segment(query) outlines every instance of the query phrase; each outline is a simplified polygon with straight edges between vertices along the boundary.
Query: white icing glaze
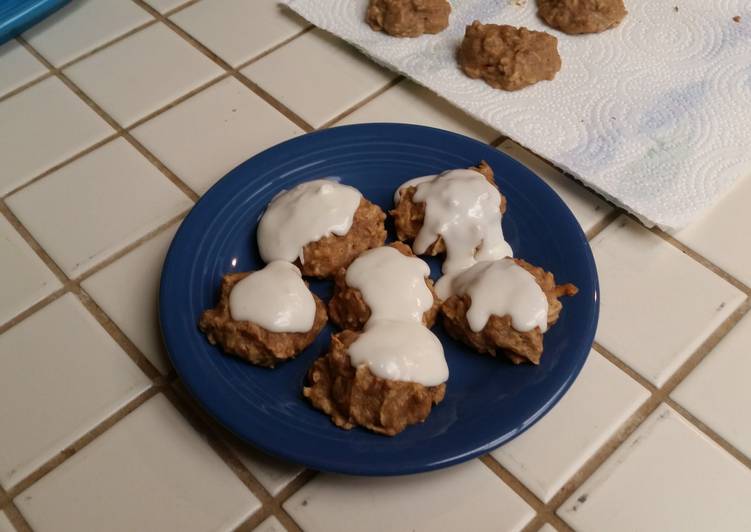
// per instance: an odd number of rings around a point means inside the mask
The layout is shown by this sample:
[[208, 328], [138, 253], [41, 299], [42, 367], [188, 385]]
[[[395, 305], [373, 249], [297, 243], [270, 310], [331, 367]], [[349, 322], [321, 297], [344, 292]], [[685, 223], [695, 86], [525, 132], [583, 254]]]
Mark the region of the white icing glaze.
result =
[[538, 326], [543, 333], [547, 330], [548, 302], [543, 291], [530, 273], [507, 257], [501, 260], [480, 262], [455, 277], [452, 284], [452, 292], [458, 295], [469, 295], [471, 302], [466, 316], [471, 330], [478, 332], [484, 328], [491, 315], [503, 316], [507, 315], [511, 316], [513, 328], [521, 332], [529, 331]]
[[438, 237], [442, 237], [447, 250], [443, 268], [443, 273], [455, 273], [466, 269], [479, 261], [496, 260], [514, 254], [504, 239], [501, 224], [501, 214], [499, 208], [501, 200], [500, 192], [477, 171], [465, 169], [445, 171], [437, 176], [426, 176], [406, 182], [397, 190], [397, 196], [406, 187], [417, 186], [413, 199], [417, 203], [425, 202], [425, 220], [413, 244], [414, 252], [422, 255]]
[[237, 283], [230, 293], [229, 300], [230, 314], [235, 321], [250, 321], [272, 332], [285, 332], [294, 333], [311, 331], [315, 320], [316, 305], [312, 294], [302, 279], [299, 269], [291, 263], [283, 261], [273, 261], [261, 270], [252, 273]]
[[447, 381], [449, 372], [440, 340], [427, 328], [412, 321], [374, 320], [370, 319], [363, 332], [348, 349], [352, 366], [366, 365], [374, 375], [389, 380], [414, 382], [427, 386], [434, 386]]
[[360, 290], [371, 312], [370, 320], [388, 319], [393, 320], [412, 321], [422, 325], [423, 314], [433, 306], [434, 298], [425, 281], [430, 272], [429, 266], [421, 259], [404, 255], [392, 247], [384, 246], [364, 252], [348, 267], [345, 279], [347, 285]]
[[341, 236], [348, 232], [352, 224], [354, 215], [362, 197], [361, 193], [355, 188], [325, 179], [304, 182], [290, 190], [278, 194], [269, 204], [258, 225], [257, 236], [259, 249], [262, 259], [266, 262], [277, 260], [293, 262], [298, 258], [303, 261], [303, 247], [307, 244], [333, 234]]

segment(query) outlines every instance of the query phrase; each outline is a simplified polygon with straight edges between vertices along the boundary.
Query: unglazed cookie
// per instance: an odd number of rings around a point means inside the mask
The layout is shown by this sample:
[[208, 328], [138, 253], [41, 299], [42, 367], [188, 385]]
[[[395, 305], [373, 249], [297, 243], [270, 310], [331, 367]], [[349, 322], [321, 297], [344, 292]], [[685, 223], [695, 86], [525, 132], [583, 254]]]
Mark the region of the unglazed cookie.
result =
[[557, 49], [557, 38], [547, 33], [505, 25], [483, 24], [475, 20], [465, 31], [465, 36], [458, 53], [458, 62], [464, 73], [471, 78], [481, 78], [492, 87], [509, 91], [518, 90], [544, 80], [552, 80], [561, 67], [561, 59]]
[[439, 33], [448, 26], [451, 7], [447, 0], [370, 0], [366, 16], [366, 20], [374, 31], [382, 31], [390, 35], [398, 37], [416, 37], [426, 33], [431, 34]]
[[627, 13], [623, 0], [538, 0], [538, 15], [550, 26], [569, 34], [599, 33], [616, 26], [623, 20]]

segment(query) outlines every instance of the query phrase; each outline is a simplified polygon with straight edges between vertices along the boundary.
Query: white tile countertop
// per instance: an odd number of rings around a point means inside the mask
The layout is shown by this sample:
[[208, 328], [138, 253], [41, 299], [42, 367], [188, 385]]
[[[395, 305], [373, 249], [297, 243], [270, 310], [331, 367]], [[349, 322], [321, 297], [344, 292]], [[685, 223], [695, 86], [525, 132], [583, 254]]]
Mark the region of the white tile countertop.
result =
[[[352, 531], [732, 531], [751, 530], [751, 314], [751, 208], [751, 175], [703, 219], [675, 235], [645, 228], [545, 162], [416, 85], [373, 64], [346, 45], [279, 8], [273, 0], [78, 0], [15, 40], [0, 46], [0, 497], [0, 532], [201, 531], [317, 532]], [[602, 283], [601, 319], [592, 353], [572, 389], [546, 417], [519, 438], [481, 458], [448, 469], [406, 477], [370, 478], [322, 474], [266, 456], [234, 439], [204, 415], [183, 390], [163, 352], [156, 316], [156, 290], [164, 253], [178, 225], [200, 195], [234, 166], [273, 144], [317, 128], [371, 121], [401, 121], [435, 126], [478, 138], [518, 159], [551, 185], [571, 208], [590, 239]]]

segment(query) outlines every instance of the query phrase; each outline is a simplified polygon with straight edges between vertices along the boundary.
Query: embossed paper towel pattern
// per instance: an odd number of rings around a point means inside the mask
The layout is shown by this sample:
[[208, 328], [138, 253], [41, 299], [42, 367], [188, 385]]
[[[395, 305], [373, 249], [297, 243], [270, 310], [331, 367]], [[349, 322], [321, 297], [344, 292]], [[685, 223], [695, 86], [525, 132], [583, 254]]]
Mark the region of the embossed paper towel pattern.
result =
[[[316, 25], [350, 42], [376, 61], [411, 78], [552, 162], [648, 223], [671, 229], [683, 227], [727, 190], [736, 179], [751, 175], [751, 2], [747, 0], [683, 0], [676, 2], [649, 0], [625, 0], [629, 14], [619, 27], [597, 35], [569, 36], [546, 27], [536, 16], [536, 2], [530, 0], [521, 6], [514, 0], [454, 0], [449, 28], [442, 33], [404, 40], [373, 32], [363, 20], [368, 0], [284, 0], [291, 8]], [[456, 65], [455, 54], [466, 26], [475, 19], [548, 31], [558, 37], [563, 67], [555, 80], [510, 93], [492, 89], [483, 82], [465, 77]]]

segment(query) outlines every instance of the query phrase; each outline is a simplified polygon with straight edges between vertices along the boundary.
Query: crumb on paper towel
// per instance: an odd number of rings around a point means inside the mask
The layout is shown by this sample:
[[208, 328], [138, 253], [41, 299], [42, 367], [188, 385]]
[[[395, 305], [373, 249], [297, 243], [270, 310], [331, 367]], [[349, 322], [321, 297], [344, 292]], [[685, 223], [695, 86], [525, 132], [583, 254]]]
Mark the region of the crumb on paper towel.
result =
[[741, 17], [739, 16], [734, 16], [732, 20], [737, 23], [740, 23], [741, 21]]

